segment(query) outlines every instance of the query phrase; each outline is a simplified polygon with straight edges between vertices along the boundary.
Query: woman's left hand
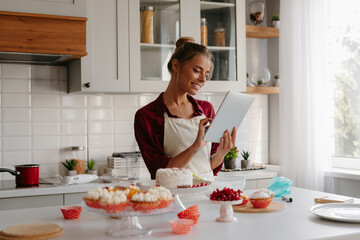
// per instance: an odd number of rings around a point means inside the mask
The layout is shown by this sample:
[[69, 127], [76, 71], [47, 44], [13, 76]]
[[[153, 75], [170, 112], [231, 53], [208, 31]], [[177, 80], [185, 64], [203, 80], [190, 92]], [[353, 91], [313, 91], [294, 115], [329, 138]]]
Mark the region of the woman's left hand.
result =
[[223, 157], [235, 146], [236, 136], [236, 127], [233, 127], [231, 135], [230, 132], [228, 129], [224, 132], [224, 136], [220, 139], [220, 146], [218, 147], [217, 154]]

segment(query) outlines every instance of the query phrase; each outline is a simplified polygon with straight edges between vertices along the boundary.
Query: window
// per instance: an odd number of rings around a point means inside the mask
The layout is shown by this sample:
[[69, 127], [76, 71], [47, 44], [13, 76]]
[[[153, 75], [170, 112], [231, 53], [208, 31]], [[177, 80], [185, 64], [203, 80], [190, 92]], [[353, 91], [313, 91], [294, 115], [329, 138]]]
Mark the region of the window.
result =
[[360, 26], [359, 22], [360, 8], [360, 1], [356, 0], [328, 0], [328, 35], [329, 71], [333, 86], [333, 104], [334, 108], [333, 115], [333, 151], [334, 167], [339, 167], [356, 169], [360, 169]]

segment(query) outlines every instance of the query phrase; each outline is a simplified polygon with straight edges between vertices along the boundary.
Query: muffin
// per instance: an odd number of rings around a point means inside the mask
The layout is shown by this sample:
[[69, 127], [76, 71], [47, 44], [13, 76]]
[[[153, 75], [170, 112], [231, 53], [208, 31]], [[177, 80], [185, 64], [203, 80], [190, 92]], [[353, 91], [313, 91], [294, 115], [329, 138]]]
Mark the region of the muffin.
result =
[[125, 189], [125, 194], [127, 195], [128, 199], [131, 199], [134, 194], [142, 192], [140, 188], [132, 184], [133, 185], [131, 185]]
[[241, 204], [239, 205], [245, 205], [249, 202], [249, 198], [245, 193], [241, 191], [240, 196], [242, 199], [243, 200]]
[[253, 193], [250, 198], [250, 201], [254, 208], [264, 208], [268, 207], [272, 200], [271, 196], [269, 194], [262, 191], [257, 191]]
[[131, 201], [133, 209], [136, 211], [144, 211], [156, 209], [160, 203], [159, 199], [153, 194], [148, 192], [145, 193], [141, 192], [140, 193], [136, 193], [131, 197]]
[[157, 208], [165, 208], [169, 206], [173, 201], [174, 199], [172, 193], [168, 189], [161, 186], [157, 186], [150, 188], [148, 191], [148, 193], [154, 194], [159, 200], [160, 202]]
[[101, 208], [101, 206], [99, 202], [102, 195], [103, 194], [106, 192], [108, 192], [107, 189], [101, 188], [97, 188], [99, 189], [88, 191], [83, 199], [83, 200], [88, 207], [95, 208]]
[[261, 191], [267, 193], [271, 198], [272, 200], [274, 196], [274, 192], [272, 190], [265, 188], [263, 188], [258, 191]]
[[108, 191], [102, 195], [99, 202], [101, 206], [101, 208], [112, 214], [116, 213], [116, 212], [125, 210], [129, 202], [126, 195], [124, 191], [116, 190], [118, 191]]

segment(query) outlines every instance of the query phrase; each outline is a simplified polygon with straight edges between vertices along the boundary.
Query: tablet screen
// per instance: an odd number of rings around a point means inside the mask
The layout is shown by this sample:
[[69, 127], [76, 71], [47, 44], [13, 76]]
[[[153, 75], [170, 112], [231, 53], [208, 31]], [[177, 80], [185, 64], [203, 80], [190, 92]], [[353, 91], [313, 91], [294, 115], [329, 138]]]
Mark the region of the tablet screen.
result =
[[204, 137], [204, 141], [209, 142], [214, 142], [219, 143], [221, 138], [226, 130], [227, 128], [231, 131], [234, 126], [238, 129], [255, 98], [254, 96], [237, 92], [229, 91], [224, 98], [211, 124], [207, 130]]

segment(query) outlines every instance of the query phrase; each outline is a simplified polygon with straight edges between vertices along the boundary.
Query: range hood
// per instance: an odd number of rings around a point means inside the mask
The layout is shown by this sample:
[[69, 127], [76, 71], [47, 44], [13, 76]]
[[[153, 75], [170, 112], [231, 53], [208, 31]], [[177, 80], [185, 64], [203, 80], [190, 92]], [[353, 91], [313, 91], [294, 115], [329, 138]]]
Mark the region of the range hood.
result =
[[59, 65], [66, 64], [70, 61], [87, 55], [86, 48], [86, 24], [87, 18], [52, 15], [24, 13], [0, 11], [0, 62], [5, 63], [25, 63], [36, 64]]

